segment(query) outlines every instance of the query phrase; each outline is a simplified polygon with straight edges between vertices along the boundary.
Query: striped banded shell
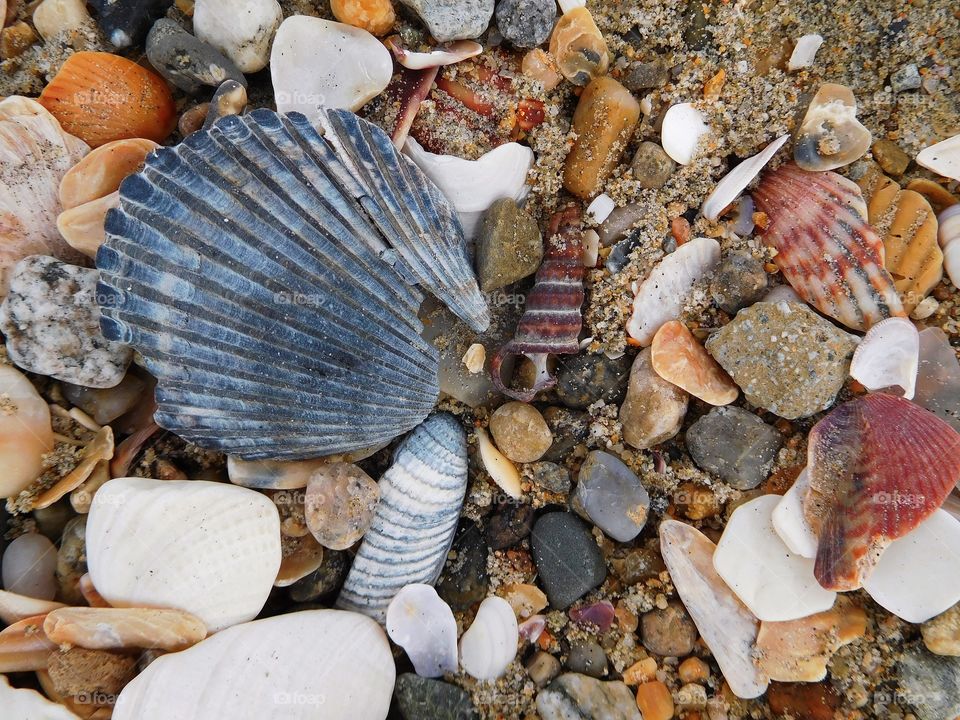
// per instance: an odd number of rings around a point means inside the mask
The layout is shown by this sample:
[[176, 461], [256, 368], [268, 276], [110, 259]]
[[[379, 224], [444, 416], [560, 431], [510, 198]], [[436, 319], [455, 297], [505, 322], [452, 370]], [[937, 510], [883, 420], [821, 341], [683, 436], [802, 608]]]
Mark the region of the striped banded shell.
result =
[[434, 584], [442, 569], [456, 529], [467, 483], [466, 434], [452, 415], [442, 413], [433, 416], [418, 427], [398, 446], [391, 466], [380, 481], [381, 499], [337, 601], [337, 607], [363, 613], [383, 622], [389, 602], [405, 586], [413, 583]]
[[858, 185], [833, 172], [806, 172], [792, 162], [764, 175], [753, 195], [757, 208], [767, 216], [769, 223], [763, 235], [764, 241], [777, 250], [775, 261], [793, 288], [806, 301], [825, 314], [853, 329], [865, 330], [883, 318], [905, 315], [896, 287], [885, 267], [883, 243], [867, 222], [863, 200]]
[[103, 334], [135, 346], [158, 381], [156, 422], [195, 443], [246, 458], [297, 459], [350, 451], [391, 440], [423, 421], [438, 396], [437, 351], [419, 336], [423, 326], [416, 316], [422, 295], [410, 285], [418, 279], [482, 326], [487, 312], [470, 271], [458, 225], [442, 195], [410, 163], [396, 154], [387, 135], [343, 110], [328, 113], [329, 135], [341, 150], [343, 163], [303, 116], [259, 110], [243, 117], [227, 116], [173, 148], [164, 148], [149, 156], [143, 171], [126, 179], [120, 189], [121, 207], [107, 215], [107, 240], [98, 253]]

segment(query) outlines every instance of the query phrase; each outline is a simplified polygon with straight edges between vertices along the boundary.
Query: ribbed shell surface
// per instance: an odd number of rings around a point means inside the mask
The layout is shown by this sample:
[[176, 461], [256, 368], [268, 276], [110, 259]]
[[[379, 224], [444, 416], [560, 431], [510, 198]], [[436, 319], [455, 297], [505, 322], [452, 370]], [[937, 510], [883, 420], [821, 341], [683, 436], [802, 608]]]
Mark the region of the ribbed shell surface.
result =
[[396, 257], [357, 200], [367, 194], [303, 116], [259, 110], [243, 117], [228, 116], [173, 148], [163, 148], [149, 156], [143, 171], [127, 178], [120, 187], [121, 207], [107, 215], [107, 242], [99, 249], [101, 324], [105, 336], [135, 346], [158, 381], [156, 422], [195, 443], [251, 459], [266, 457], [296, 459], [350, 451], [392, 439], [420, 423], [431, 410], [438, 395], [438, 352], [421, 338], [417, 312], [422, 296], [408, 285]]
[[439, 576], [454, 536], [467, 484], [467, 457], [465, 432], [451, 415], [443, 413], [429, 418], [398, 446], [393, 463], [380, 481], [381, 499], [337, 601], [337, 608], [361, 612], [384, 623], [387, 606], [400, 589], [411, 583], [434, 584]]

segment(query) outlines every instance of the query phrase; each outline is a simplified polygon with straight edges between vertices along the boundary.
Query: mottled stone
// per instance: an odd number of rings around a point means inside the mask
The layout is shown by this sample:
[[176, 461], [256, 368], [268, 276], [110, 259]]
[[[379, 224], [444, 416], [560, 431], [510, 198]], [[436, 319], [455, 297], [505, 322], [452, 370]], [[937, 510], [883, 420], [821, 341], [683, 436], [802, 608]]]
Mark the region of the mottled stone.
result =
[[628, 67], [622, 79], [623, 85], [633, 92], [664, 86], [669, 78], [669, 69], [664, 61], [657, 60], [650, 62], [635, 62]]
[[504, 198], [494, 202], [485, 213], [476, 237], [476, 265], [479, 284], [482, 292], [491, 292], [530, 276], [538, 269], [543, 259], [543, 241], [536, 220], [518, 206], [513, 198]]
[[96, 299], [98, 274], [96, 270], [69, 265], [51, 257], [36, 255], [22, 259], [13, 270], [9, 292], [0, 309], [0, 327], [6, 337], [6, 347], [11, 360], [22, 369], [79, 385], [100, 388], [112, 387], [121, 381], [132, 358], [132, 348], [121, 343], [107, 341], [99, 330], [100, 311]]
[[561, 669], [560, 661], [555, 657], [547, 652], [538, 650], [530, 658], [526, 663], [525, 667], [532, 681], [536, 684], [538, 688], [543, 688], [559, 674]]
[[498, 449], [511, 460], [515, 462], [533, 462], [541, 458], [550, 447], [553, 441], [553, 437], [549, 427], [540, 412], [530, 404], [515, 401], [511, 401], [499, 407], [490, 417], [489, 428]]
[[673, 174], [676, 168], [676, 164], [658, 143], [650, 141], [644, 141], [639, 146], [634, 156], [631, 166], [634, 179], [638, 181], [641, 187], [648, 189], [658, 189], [664, 186]]
[[405, 720], [423, 720], [427, 718], [431, 720], [475, 720], [477, 714], [466, 691], [454, 685], [439, 680], [422, 677], [412, 673], [403, 673], [397, 679], [394, 691], [399, 711]]
[[223, 81], [231, 79], [245, 85], [244, 76], [232, 61], [213, 47], [190, 34], [174, 21], [163, 18], [154, 24], [147, 38], [146, 52], [152, 66], [168, 81], [188, 93], [196, 93], [204, 86], [218, 87]]
[[572, 513], [554, 512], [541, 516], [534, 525], [531, 540], [532, 553], [540, 580], [554, 609], [565, 609], [588, 592], [602, 584], [606, 576], [606, 566], [602, 555], [588, 527]]
[[932, 652], [938, 655], [955, 656], [960, 656], [960, 605], [955, 605], [942, 613], [924, 623], [921, 627], [921, 632], [925, 646]]
[[545, 42], [549, 37], [556, 21], [557, 7], [555, 0], [499, 0], [496, 6], [495, 15], [498, 29], [506, 39], [518, 48], [534, 48]]
[[487, 28], [494, 11], [494, 0], [401, 0], [402, 4], [412, 10], [426, 26], [432, 36], [439, 42], [448, 42], [453, 40], [475, 38], [482, 34]]
[[48, 670], [52, 683], [58, 692], [68, 696], [84, 695], [89, 696], [97, 694], [115, 696], [137, 675], [137, 655], [73, 647], [51, 654], [49, 661]]
[[664, 609], [656, 609], [641, 616], [641, 634], [643, 646], [652, 653], [663, 656], [683, 657], [691, 653], [695, 646], [698, 635], [696, 627], [689, 615], [680, 603], [672, 602]]
[[910, 162], [910, 158], [895, 142], [885, 139], [881, 139], [874, 143], [871, 149], [873, 157], [885, 173], [892, 176], [901, 176], [905, 171]]
[[567, 657], [566, 666], [570, 671], [596, 678], [602, 678], [607, 673], [607, 657], [602, 647], [594, 640], [589, 638], [572, 643]]
[[912, 63], [902, 66], [890, 75], [890, 83], [894, 92], [902, 92], [919, 89], [922, 83], [922, 79], [917, 65]]
[[654, 540], [643, 547], [631, 548], [621, 557], [615, 557], [611, 562], [612, 569], [617, 577], [626, 585], [631, 585], [651, 579], [656, 578], [661, 572], [665, 571], [666, 567]]
[[589, 434], [589, 417], [586, 413], [557, 406], [550, 406], [543, 411], [543, 415], [554, 437], [554, 443], [542, 459], [551, 462], [563, 462], [567, 457], [571, 449], [586, 440]]
[[721, 309], [732, 315], [741, 309], [761, 300], [765, 296], [768, 285], [768, 278], [762, 263], [747, 252], [734, 251], [727, 254], [715, 271], [710, 286], [710, 291], [714, 300]]
[[581, 354], [569, 360], [565, 359], [558, 373], [557, 394], [563, 404], [570, 408], [584, 409], [599, 401], [611, 404], [618, 404], [626, 393], [630, 370], [630, 358], [624, 355], [614, 360], [602, 354]]
[[541, 720], [643, 720], [630, 690], [623, 682], [604, 682], [581, 674], [567, 673], [560, 676], [538, 694], [536, 704]]
[[648, 449], [673, 437], [679, 432], [688, 407], [689, 395], [682, 389], [663, 379], [653, 370], [650, 348], [644, 348], [636, 357], [631, 368], [626, 396], [620, 408], [619, 419], [623, 428], [623, 437], [627, 444], [638, 449]]
[[485, 532], [485, 536], [488, 547], [492, 550], [502, 550], [517, 544], [530, 534], [534, 518], [534, 512], [532, 506], [524, 504], [508, 504], [496, 512], [489, 520]]
[[707, 349], [743, 391], [748, 402], [788, 419], [807, 417], [828, 408], [832, 405], [848, 374], [850, 358], [855, 347], [853, 338], [803, 305], [796, 303], [765, 303], [761, 302], [739, 312], [734, 320], [710, 337], [706, 344]]
[[899, 664], [899, 687], [904, 696], [904, 701], [915, 709], [919, 720], [942, 720], [960, 715], [960, 658], [947, 657], [935, 655], [920, 646], [913, 646], [904, 651]]
[[577, 6], [566, 10], [555, 25], [550, 38], [549, 51], [562, 75], [573, 84], [582, 86], [605, 73], [609, 67], [610, 54], [605, 40], [590, 12], [585, 6]]
[[768, 475], [783, 441], [781, 434], [754, 414], [737, 407], [717, 407], [700, 419], [687, 430], [686, 443], [691, 456], [700, 468], [717, 476], [735, 488], [745, 490], [757, 487]]
[[564, 165], [563, 184], [568, 191], [582, 199], [591, 198], [598, 194], [616, 166], [623, 151], [631, 138], [640, 116], [640, 105], [626, 88], [609, 76], [601, 76], [590, 82], [581, 95], [573, 117], [572, 127], [577, 137]]
[[487, 547], [483, 536], [476, 525], [471, 524], [461, 531], [452, 545], [452, 558], [448, 560], [436, 587], [441, 598], [448, 603], [456, 613], [466, 610], [486, 596], [489, 583], [487, 571]]
[[349, 568], [350, 556], [345, 552], [326, 550], [324, 554], [321, 566], [306, 576], [289, 586], [289, 592], [291, 599], [295, 602], [312, 602], [330, 596], [342, 586]]
[[571, 487], [570, 472], [565, 468], [555, 463], [544, 461], [534, 463], [530, 466], [533, 482], [548, 492], [561, 494], [570, 492]]
[[577, 486], [570, 503], [578, 513], [585, 516], [607, 535], [620, 542], [628, 542], [638, 535], [646, 523], [650, 501], [649, 495], [636, 475], [619, 458], [602, 451], [592, 451], [581, 466]]
[[142, 43], [155, 20], [163, 16], [174, 0], [89, 0], [89, 5], [93, 8], [97, 23], [111, 44], [119, 48], [126, 48]]
[[357, 466], [349, 463], [331, 463], [320, 468], [313, 473], [306, 488], [304, 510], [307, 525], [315, 538], [322, 546], [337, 550], [344, 550], [355, 544], [364, 534], [372, 522], [375, 509], [379, 500], [379, 485]]

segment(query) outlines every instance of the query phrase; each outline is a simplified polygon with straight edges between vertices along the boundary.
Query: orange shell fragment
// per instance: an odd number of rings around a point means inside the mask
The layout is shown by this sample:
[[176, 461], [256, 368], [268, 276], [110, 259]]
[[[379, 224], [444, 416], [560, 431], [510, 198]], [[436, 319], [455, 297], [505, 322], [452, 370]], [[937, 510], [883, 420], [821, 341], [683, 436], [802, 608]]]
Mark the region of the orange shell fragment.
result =
[[660, 377], [712, 405], [721, 406], [732, 403], [739, 396], [739, 389], [729, 376], [681, 322], [675, 320], [666, 323], [658, 330], [653, 339], [651, 349], [651, 359], [654, 370]]

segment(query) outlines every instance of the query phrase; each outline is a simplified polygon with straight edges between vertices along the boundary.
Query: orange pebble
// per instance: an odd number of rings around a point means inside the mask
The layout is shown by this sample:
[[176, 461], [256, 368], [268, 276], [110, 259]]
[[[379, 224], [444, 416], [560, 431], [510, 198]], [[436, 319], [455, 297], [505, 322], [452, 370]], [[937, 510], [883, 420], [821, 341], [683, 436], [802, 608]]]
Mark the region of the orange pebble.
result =
[[366, 30], [377, 36], [385, 35], [393, 29], [396, 18], [392, 2], [388, 0], [331, 0], [331, 10], [338, 21]]
[[637, 662], [623, 672], [623, 682], [628, 685], [639, 685], [648, 681], [654, 678], [657, 668], [657, 663], [654, 658], [648, 657]]
[[685, 683], [695, 683], [705, 681], [709, 676], [709, 667], [704, 661], [696, 657], [689, 657], [680, 664], [678, 668], [678, 675], [681, 681]]
[[727, 374], [696, 339], [683, 323], [674, 320], [664, 324], [654, 336], [651, 348], [651, 359], [654, 370], [661, 378], [678, 386], [702, 400], [716, 406], [726, 405], [736, 400], [739, 390]]
[[674, 703], [669, 690], [664, 683], [657, 681], [640, 684], [637, 690], [636, 699], [637, 705], [641, 712], [644, 720], [670, 720], [674, 715]]
[[166, 83], [160, 76], [120, 56], [98, 52], [78, 52], [70, 57], [43, 91], [38, 101], [59, 121], [65, 131], [82, 139], [92, 147], [98, 147], [112, 141], [128, 138], [144, 138], [161, 143], [170, 133], [176, 124], [176, 110], [173, 98]]

